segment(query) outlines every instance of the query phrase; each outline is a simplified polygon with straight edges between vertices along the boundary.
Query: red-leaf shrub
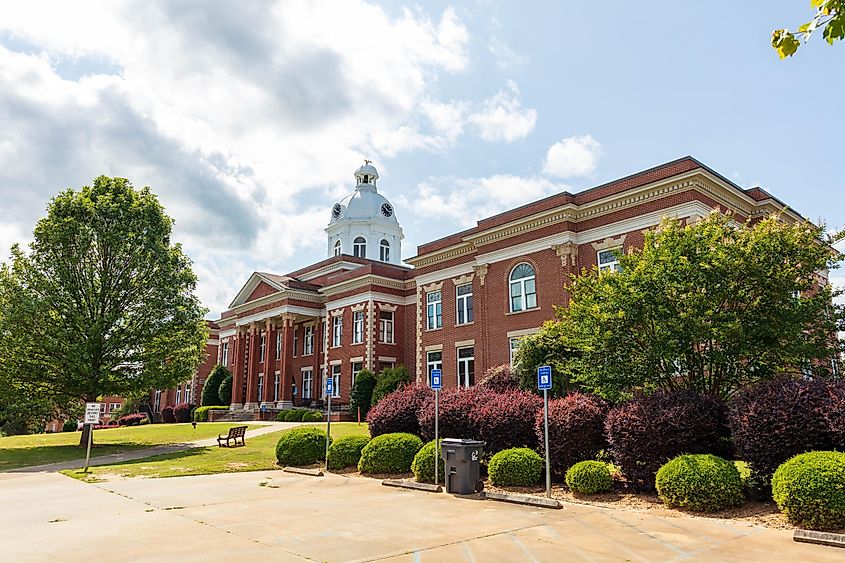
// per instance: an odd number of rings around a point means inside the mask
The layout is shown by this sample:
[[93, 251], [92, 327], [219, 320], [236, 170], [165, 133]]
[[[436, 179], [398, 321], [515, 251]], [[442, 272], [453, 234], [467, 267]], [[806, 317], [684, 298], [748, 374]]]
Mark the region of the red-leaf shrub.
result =
[[[485, 387], [476, 386], [469, 388], [452, 388], [440, 392], [439, 405], [439, 438], [464, 438], [479, 439], [479, 433], [473, 422], [471, 415], [474, 408], [489, 401], [496, 394]], [[435, 422], [434, 399], [432, 395], [420, 411], [419, 422], [421, 436], [427, 441], [434, 439], [434, 426]]]
[[416, 435], [420, 435], [419, 418], [419, 412], [426, 400], [434, 394], [427, 386], [408, 384], [387, 395], [369, 410], [367, 417], [371, 437], [392, 433], [408, 433]]
[[176, 419], [174, 413], [174, 408], [171, 406], [166, 406], [161, 409], [161, 415], [163, 423], [175, 423]]
[[481, 385], [495, 392], [505, 392], [519, 389], [519, 381], [513, 372], [509, 364], [504, 364], [490, 369], [485, 373], [480, 382]]
[[839, 451], [845, 451], [845, 383], [841, 382], [829, 384], [829, 403], [825, 409], [825, 413], [831, 437], [831, 441], [834, 448]]
[[133, 426], [140, 425], [142, 420], [147, 418], [146, 414], [140, 413], [136, 413], [123, 416], [118, 419], [119, 426]]
[[[608, 447], [604, 426], [609, 407], [609, 403], [597, 396], [574, 391], [562, 398], [549, 401], [549, 444], [551, 469], [558, 474], [564, 474], [568, 468], [580, 461], [594, 460], [599, 452]], [[541, 408], [535, 417], [534, 425], [539, 451], [544, 452], [544, 416]]]
[[604, 425], [613, 459], [621, 468], [630, 486], [636, 490], [654, 490], [656, 472], [667, 461], [681, 454], [711, 453], [720, 451], [722, 440], [728, 436], [726, 408], [718, 398], [684, 390], [672, 392], [657, 392], [649, 396], [640, 395], [611, 409]]
[[494, 454], [507, 449], [524, 447], [536, 449], [537, 439], [534, 429], [534, 420], [539, 410], [542, 414], [542, 399], [534, 393], [516, 390], [489, 395], [485, 401], [475, 405], [470, 412], [470, 419], [473, 428], [477, 430], [479, 439], [485, 442], [484, 451], [486, 459]]
[[730, 422], [734, 442], [744, 460], [748, 462], [755, 478], [767, 483], [778, 466], [795, 455], [809, 451], [830, 449], [831, 443], [830, 429], [826, 412], [831, 403], [828, 383], [821, 381], [791, 380], [779, 380], [765, 383], [743, 390], [736, 396], [730, 415]]
[[186, 423], [191, 422], [191, 412], [193, 408], [193, 405], [189, 403], [181, 403], [173, 406], [173, 412], [176, 422], [181, 423]]

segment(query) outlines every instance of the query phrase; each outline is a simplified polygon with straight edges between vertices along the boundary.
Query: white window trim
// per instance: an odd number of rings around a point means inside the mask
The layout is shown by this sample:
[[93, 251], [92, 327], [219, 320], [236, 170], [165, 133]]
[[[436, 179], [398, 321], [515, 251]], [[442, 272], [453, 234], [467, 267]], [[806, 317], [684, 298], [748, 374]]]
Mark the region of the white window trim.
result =
[[[434, 290], [426, 293], [426, 330], [436, 330], [442, 328], [443, 325], [442, 320], [442, 290]], [[429, 296], [434, 294], [439, 294], [439, 298], [433, 301], [429, 301]], [[440, 324], [437, 323], [437, 305], [440, 305]], [[429, 312], [430, 308], [432, 309], [434, 314], [430, 316]], [[434, 325], [432, 327], [432, 320]]]
[[[311, 399], [313, 394], [313, 368], [309, 367], [307, 368], [302, 368], [302, 374], [301, 372], [303, 390], [302, 398]], [[308, 384], [306, 387], [306, 380]]]
[[331, 398], [340, 398], [340, 385], [341, 379], [342, 369], [338, 363], [332, 366], [330, 374], [333, 380], [332, 393]]
[[333, 316], [332, 319], [332, 340], [331, 338], [332, 346], [330, 347], [334, 348], [341, 347], [342, 343], [343, 321], [342, 316]]
[[353, 321], [352, 344], [362, 344], [364, 341], [364, 331], [365, 325], [364, 311], [356, 311], [352, 313], [353, 317]]
[[[395, 313], [392, 311], [380, 311], [379, 316], [379, 342], [385, 344], [395, 344]], [[390, 314], [390, 320], [381, 318], [381, 314]], [[390, 327], [389, 334], [390, 338], [385, 338], [388, 334], [387, 327], [388, 323]]]
[[[465, 318], [464, 322], [460, 322], [460, 306], [463, 301], [464, 305], [464, 313], [466, 318], [469, 310], [467, 306], [468, 302], [473, 300], [474, 293], [471, 283], [464, 283], [455, 286], [456, 305], [456, 326], [461, 326], [475, 323], [474, 322], [474, 301], [473, 303], [472, 316], [473, 318], [468, 320]], [[458, 288], [470, 286], [470, 294], [458, 295]]]
[[[469, 388], [470, 386], [466, 380], [469, 376], [469, 363], [473, 361], [473, 379], [474, 377], [474, 365], [475, 359], [474, 346], [459, 347], [456, 350], [457, 372], [456, 373], [458, 388]], [[473, 353], [471, 357], [467, 358], [460, 358], [460, 350], [466, 350], [468, 349], [472, 349]], [[462, 363], [465, 371], [464, 376], [465, 381], [461, 381], [461, 371]]]
[[[508, 277], [508, 292], [509, 312], [516, 313], [537, 309], [537, 293], [536, 270], [533, 265], [527, 262], [521, 262], [512, 268]], [[529, 265], [534, 273], [533, 275], [513, 280], [512, 277], [515, 270], [523, 264]], [[534, 280], [534, 290], [533, 294], [535, 303], [533, 307], [528, 307], [525, 283], [530, 280]], [[518, 309], [513, 308], [514, 302], [512, 288], [513, 284], [519, 284], [522, 306]]]
[[[597, 249], [596, 254], [597, 265], [600, 272], [609, 271], [618, 272], [620, 268], [618, 255], [615, 254], [622, 250], [619, 246], [611, 248], [598, 250]], [[601, 264], [600, 259], [601, 254], [609, 252], [614, 254], [614, 261], [605, 263], [606, 264]]]
[[306, 326], [304, 329], [304, 345], [303, 356], [313, 355], [314, 343], [314, 326]]
[[266, 358], [266, 336], [264, 332], [261, 332], [259, 339], [259, 363], [263, 363]]

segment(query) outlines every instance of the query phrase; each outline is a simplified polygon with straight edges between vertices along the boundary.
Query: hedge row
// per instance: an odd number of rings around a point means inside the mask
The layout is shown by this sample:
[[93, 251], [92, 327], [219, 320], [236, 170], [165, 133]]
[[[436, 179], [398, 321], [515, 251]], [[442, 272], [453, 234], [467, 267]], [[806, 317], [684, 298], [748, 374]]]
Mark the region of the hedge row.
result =
[[195, 422], [208, 422], [208, 411], [213, 410], [228, 410], [230, 406], [215, 405], [217, 406], [202, 406], [195, 408], [192, 415]]
[[282, 422], [319, 422], [323, 420], [322, 412], [308, 409], [290, 409], [279, 411], [276, 415], [275, 420]]

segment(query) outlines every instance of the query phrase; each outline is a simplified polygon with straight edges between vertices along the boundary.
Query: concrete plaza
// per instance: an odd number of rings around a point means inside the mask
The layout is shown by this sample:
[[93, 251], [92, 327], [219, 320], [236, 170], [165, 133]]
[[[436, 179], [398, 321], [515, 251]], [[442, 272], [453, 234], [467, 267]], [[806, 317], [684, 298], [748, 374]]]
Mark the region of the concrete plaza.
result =
[[357, 560], [422, 561], [779, 561], [843, 561], [845, 552], [840, 549], [793, 543], [790, 532], [707, 518], [673, 518], [640, 512], [567, 504], [559, 511], [382, 487], [378, 481], [338, 475], [315, 478], [274, 471], [160, 479], [137, 479], [88, 484], [54, 473], [0, 473], [0, 561], [88, 561], [105, 558], [111, 561], [340, 561]]

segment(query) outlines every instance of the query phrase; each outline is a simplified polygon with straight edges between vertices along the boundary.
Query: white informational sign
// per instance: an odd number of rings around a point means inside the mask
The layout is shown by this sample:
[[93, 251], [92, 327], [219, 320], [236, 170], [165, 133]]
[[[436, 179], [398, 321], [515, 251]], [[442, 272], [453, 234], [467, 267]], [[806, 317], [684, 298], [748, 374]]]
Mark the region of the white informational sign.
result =
[[100, 403], [86, 403], [84, 424], [99, 424], [100, 420]]

